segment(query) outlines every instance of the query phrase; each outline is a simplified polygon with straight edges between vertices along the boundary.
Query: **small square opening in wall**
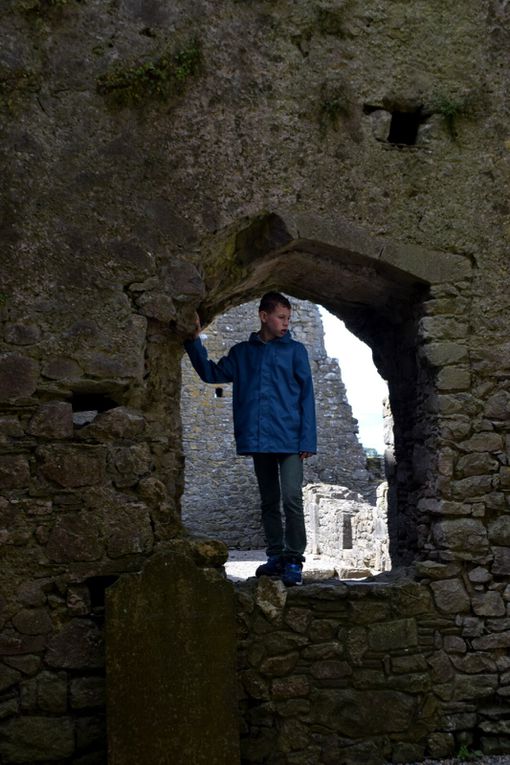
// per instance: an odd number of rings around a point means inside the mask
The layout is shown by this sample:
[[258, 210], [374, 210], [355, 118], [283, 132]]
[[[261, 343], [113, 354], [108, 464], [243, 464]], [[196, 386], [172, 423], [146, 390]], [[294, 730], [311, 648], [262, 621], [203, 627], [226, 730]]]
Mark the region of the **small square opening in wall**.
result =
[[216, 387], [218, 388], [215, 388], [215, 398], [222, 398], [224, 393], [224, 389], [220, 387]]
[[417, 140], [418, 132], [420, 125], [423, 121], [423, 115], [420, 108], [419, 110], [408, 112], [396, 111], [392, 112], [389, 132], [388, 137], [388, 142], [401, 145], [415, 145]]

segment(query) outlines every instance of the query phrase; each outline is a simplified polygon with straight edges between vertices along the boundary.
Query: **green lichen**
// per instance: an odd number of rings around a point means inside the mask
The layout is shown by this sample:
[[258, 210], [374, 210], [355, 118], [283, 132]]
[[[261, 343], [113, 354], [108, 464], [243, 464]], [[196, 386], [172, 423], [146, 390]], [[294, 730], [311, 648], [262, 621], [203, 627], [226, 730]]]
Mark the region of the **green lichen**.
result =
[[431, 108], [432, 112], [436, 113], [442, 116], [444, 120], [446, 128], [450, 136], [454, 141], [458, 139], [457, 126], [459, 118], [470, 115], [472, 108], [471, 100], [468, 96], [458, 97], [450, 96], [442, 94], [435, 97], [432, 101]]
[[31, 70], [19, 69], [11, 69], [4, 67], [0, 67], [0, 111], [14, 113], [27, 95], [38, 91], [40, 87], [40, 76]]
[[139, 62], [129, 65], [118, 64], [96, 80], [97, 91], [108, 99], [112, 105], [119, 108], [128, 107], [132, 108], [139, 107], [149, 101], [167, 101], [183, 93], [189, 79], [199, 74], [201, 70], [202, 58], [200, 46], [197, 40], [193, 40], [187, 46], [176, 52], [168, 50], [158, 57], [144, 62]]

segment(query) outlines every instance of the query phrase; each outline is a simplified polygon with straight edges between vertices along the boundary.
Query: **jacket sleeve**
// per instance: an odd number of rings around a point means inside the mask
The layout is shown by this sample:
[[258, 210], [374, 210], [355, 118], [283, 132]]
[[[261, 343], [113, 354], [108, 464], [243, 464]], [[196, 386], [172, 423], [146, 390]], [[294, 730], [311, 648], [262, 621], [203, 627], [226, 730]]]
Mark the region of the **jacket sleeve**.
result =
[[317, 449], [316, 421], [314, 391], [311, 371], [306, 348], [300, 344], [295, 357], [295, 365], [294, 374], [300, 386], [301, 392], [300, 398], [301, 416], [301, 422], [299, 444], [299, 452], [303, 451], [316, 453]]
[[195, 370], [201, 379], [207, 383], [224, 383], [233, 382], [235, 375], [236, 364], [231, 349], [227, 357], [223, 357], [216, 363], [208, 359], [207, 350], [203, 345], [199, 337], [194, 340], [185, 340], [184, 345], [185, 349]]

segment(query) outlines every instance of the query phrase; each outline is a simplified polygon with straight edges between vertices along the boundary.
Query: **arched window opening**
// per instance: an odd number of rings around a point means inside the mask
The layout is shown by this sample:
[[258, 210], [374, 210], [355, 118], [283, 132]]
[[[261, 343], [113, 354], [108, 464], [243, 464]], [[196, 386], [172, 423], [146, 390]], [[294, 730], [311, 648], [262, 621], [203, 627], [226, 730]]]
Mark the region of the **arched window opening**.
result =
[[[383, 400], [386, 396], [384, 385], [370, 360], [373, 372], [379, 380], [379, 387], [366, 393], [367, 398], [379, 397], [372, 402], [372, 413], [378, 410], [378, 437], [363, 441], [358, 432], [358, 419], [353, 415], [338, 362], [325, 346], [324, 321], [328, 322], [330, 341], [339, 330], [340, 322], [330, 314], [324, 320], [318, 306], [310, 302], [291, 298], [292, 308], [291, 329], [293, 336], [307, 347], [314, 377], [319, 441], [318, 454], [305, 462], [304, 496], [308, 543], [306, 554], [305, 575], [322, 578], [330, 576], [359, 577], [389, 569], [390, 564], [383, 452], [390, 447], [391, 426], [386, 426], [386, 448], [383, 442]], [[181, 405], [183, 428], [183, 445], [186, 462], [182, 514], [184, 525], [193, 533], [221, 539], [232, 549], [231, 558], [236, 563], [229, 567], [235, 577], [244, 578], [251, 575], [264, 556], [264, 541], [260, 520], [259, 497], [251, 459], [236, 456], [231, 414], [232, 394], [230, 385], [219, 388], [200, 382], [186, 356], [182, 368], [183, 377]], [[204, 331], [202, 337], [212, 360], [218, 360], [234, 344], [245, 339], [258, 327], [257, 300], [236, 307], [217, 317]], [[356, 386], [361, 389], [370, 350], [348, 333], [355, 344], [362, 345], [366, 352]]]

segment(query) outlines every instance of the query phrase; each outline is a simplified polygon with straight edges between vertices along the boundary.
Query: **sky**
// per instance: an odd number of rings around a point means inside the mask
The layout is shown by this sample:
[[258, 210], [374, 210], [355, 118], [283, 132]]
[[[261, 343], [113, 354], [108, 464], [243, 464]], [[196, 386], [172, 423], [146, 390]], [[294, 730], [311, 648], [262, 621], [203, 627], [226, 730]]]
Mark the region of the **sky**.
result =
[[370, 348], [346, 329], [344, 323], [320, 306], [325, 335], [325, 345], [328, 356], [338, 359], [344, 384], [347, 391], [347, 396], [355, 417], [359, 424], [359, 438], [365, 448], [372, 447], [382, 454], [384, 450], [382, 403], [388, 392], [386, 383], [379, 375], [373, 363]]

